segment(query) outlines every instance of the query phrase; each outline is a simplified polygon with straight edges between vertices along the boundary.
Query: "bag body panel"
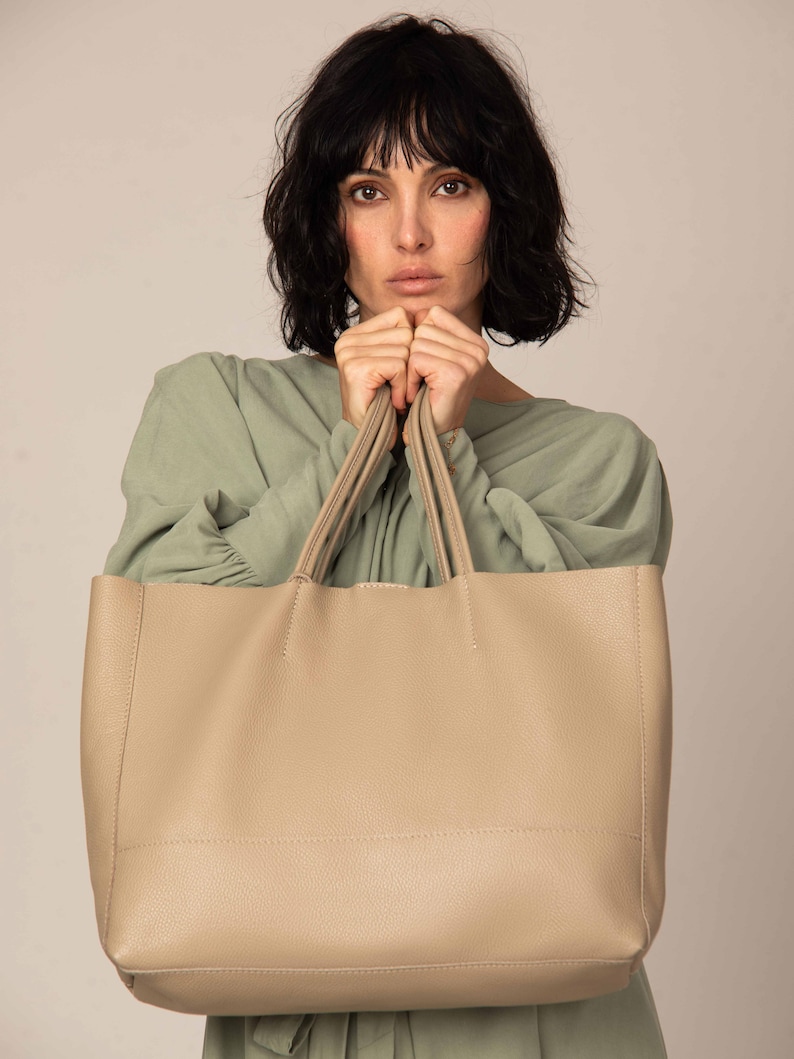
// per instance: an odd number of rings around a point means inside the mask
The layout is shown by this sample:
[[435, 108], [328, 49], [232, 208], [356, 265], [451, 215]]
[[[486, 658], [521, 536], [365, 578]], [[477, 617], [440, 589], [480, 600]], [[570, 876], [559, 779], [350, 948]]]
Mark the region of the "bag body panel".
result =
[[[401, 982], [400, 1008], [488, 1005], [473, 995], [450, 1004], [449, 981], [461, 988], [485, 961], [500, 966], [495, 978], [502, 1004], [585, 998], [625, 985], [657, 931], [663, 901], [664, 833], [669, 776], [669, 707], [662, 679], [667, 650], [660, 569], [639, 567], [538, 574], [468, 574], [431, 589], [384, 585], [375, 593], [295, 581], [269, 588], [139, 584], [108, 576], [96, 599], [95, 628], [108, 608], [126, 607], [122, 627], [135, 629], [145, 591], [136, 677], [118, 796], [118, 823], [101, 820], [88, 844], [96, 893], [108, 886], [114, 832], [119, 851], [106, 950], [123, 976], [135, 976], [134, 995], [162, 1006], [208, 1014], [283, 1013], [291, 1007], [278, 984], [288, 981], [293, 1011], [389, 1009], [380, 986], [362, 994], [363, 983]], [[210, 1011], [206, 982], [227, 980], [239, 983]], [[108, 733], [107, 762], [118, 760], [119, 703]], [[376, 947], [365, 948], [360, 923], [379, 925]], [[84, 711], [102, 714], [100, 686], [88, 694]], [[343, 908], [338, 895], [357, 893], [360, 905]], [[346, 689], [333, 703], [323, 693], [328, 686]], [[562, 968], [580, 966], [566, 987]], [[571, 965], [542, 957], [570, 953]], [[201, 914], [222, 908], [226, 921]], [[400, 681], [399, 710], [394, 699], [395, 673]], [[239, 955], [257, 956], [240, 971]], [[527, 909], [529, 894], [544, 897]]]

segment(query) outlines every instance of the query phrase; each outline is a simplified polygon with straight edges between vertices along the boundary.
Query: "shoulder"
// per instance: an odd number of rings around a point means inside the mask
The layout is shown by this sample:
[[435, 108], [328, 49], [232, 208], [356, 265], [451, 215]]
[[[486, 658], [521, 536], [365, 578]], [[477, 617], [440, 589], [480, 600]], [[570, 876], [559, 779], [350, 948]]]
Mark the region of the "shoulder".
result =
[[654, 496], [661, 488], [661, 468], [654, 443], [633, 420], [620, 413], [599, 411], [571, 404], [563, 400], [537, 398], [526, 407], [489, 441], [485, 439], [488, 466], [493, 469], [492, 481], [517, 491], [526, 501], [542, 505], [543, 509], [577, 519], [588, 519], [619, 502], [630, 505], [638, 495]]
[[158, 370], [144, 415], [147, 423], [157, 426], [166, 421], [185, 429], [192, 423], [200, 423], [211, 433], [225, 437], [250, 435], [256, 444], [271, 450], [291, 443], [298, 444], [307, 439], [314, 445], [322, 441], [339, 421], [341, 410], [337, 371], [314, 361], [304, 354], [293, 354], [284, 359], [248, 358], [217, 352], [200, 352]]
[[593, 511], [612, 505], [621, 497], [625, 503], [634, 503], [639, 495], [655, 495], [659, 488], [661, 469], [655, 445], [633, 420], [622, 414], [572, 406], [568, 417], [568, 428], [571, 432], [565, 452], [565, 463], [569, 470], [569, 481], [587, 507]]
[[631, 467], [641, 464], [652, 464], [657, 458], [656, 448], [653, 442], [632, 419], [620, 413], [596, 410], [571, 404], [562, 400], [540, 398], [530, 404], [522, 418], [523, 428], [536, 446], [565, 461], [569, 468], [576, 467], [595, 470], [609, 465]]
[[210, 384], [223, 385], [233, 393], [239, 392], [240, 380], [246, 377], [252, 365], [256, 365], [256, 371], [267, 374], [278, 370], [279, 361], [270, 361], [258, 358], [247, 360], [236, 355], [213, 351], [195, 353], [159, 369], [154, 376], [155, 387], [164, 390], [176, 390], [182, 388], [189, 388], [192, 384], [205, 385]]
[[188, 410], [192, 413], [215, 419], [224, 417], [224, 412], [246, 414], [264, 405], [291, 415], [300, 415], [307, 405], [313, 408], [319, 403], [323, 406], [338, 393], [339, 385], [334, 373], [325, 366], [304, 355], [297, 354], [281, 359], [272, 360], [262, 357], [243, 358], [235, 355], [214, 352], [194, 354], [161, 368], [156, 374], [148, 402], [150, 407]]
[[577, 433], [583, 436], [595, 437], [633, 439], [641, 438], [646, 436], [635, 422], [625, 415], [617, 412], [596, 410], [591, 408], [572, 404], [565, 400], [545, 398], [537, 398], [529, 404], [528, 412], [549, 426], [558, 429]]
[[237, 355], [213, 351], [195, 353], [161, 368], [155, 373], [153, 392], [172, 399], [193, 401], [197, 399], [205, 401], [220, 392], [230, 396], [238, 406], [246, 392], [254, 391], [260, 395], [269, 391], [295, 389], [295, 383], [310, 383], [315, 376], [311, 370], [307, 371], [303, 362], [309, 359], [303, 355], [295, 354], [283, 359], [243, 358]]
[[572, 411], [576, 417], [575, 421], [583, 439], [587, 441], [587, 452], [593, 460], [622, 462], [627, 465], [652, 462], [656, 460], [656, 450], [653, 442], [632, 419], [620, 413], [599, 411], [584, 408], [574, 407]]

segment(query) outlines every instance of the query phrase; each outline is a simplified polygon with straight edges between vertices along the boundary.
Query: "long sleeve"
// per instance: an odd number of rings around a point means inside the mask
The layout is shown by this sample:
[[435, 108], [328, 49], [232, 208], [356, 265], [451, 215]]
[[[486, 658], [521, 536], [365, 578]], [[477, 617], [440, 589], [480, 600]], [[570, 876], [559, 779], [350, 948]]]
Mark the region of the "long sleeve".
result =
[[[268, 374], [272, 392], [261, 393], [246, 387], [242, 360], [213, 354], [197, 354], [157, 372], [122, 475], [122, 489], [127, 501], [127, 511], [120, 537], [108, 555], [104, 572], [142, 581], [167, 581], [225, 585], [262, 585], [282, 583], [290, 576], [304, 541], [357, 433], [353, 425], [340, 419], [332, 426], [310, 405], [285, 375]], [[393, 461], [390, 456], [381, 463], [362, 496], [339, 547], [344, 545], [377, 493]]]
[[[475, 570], [499, 572], [549, 571], [595, 567], [654, 564], [664, 567], [670, 545], [672, 517], [666, 480], [653, 443], [629, 420], [618, 414], [596, 412], [550, 401], [540, 416], [515, 419], [500, 430], [477, 440], [478, 452], [467, 430], [460, 429], [450, 453], [456, 469], [452, 480], [469, 540]], [[420, 541], [428, 563], [435, 569], [431, 539], [409, 448], [407, 458], [411, 472], [410, 489], [419, 513]], [[562, 406], [552, 421], [546, 414], [555, 403]], [[452, 437], [450, 432], [439, 437], [442, 443]], [[554, 425], [547, 430], [544, 418]]]

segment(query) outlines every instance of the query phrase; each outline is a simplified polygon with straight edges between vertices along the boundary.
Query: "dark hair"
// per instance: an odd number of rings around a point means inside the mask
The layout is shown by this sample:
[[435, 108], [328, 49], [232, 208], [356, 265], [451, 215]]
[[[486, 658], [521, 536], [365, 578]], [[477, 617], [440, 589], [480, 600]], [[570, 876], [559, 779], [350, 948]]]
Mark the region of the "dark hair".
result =
[[332, 358], [335, 340], [350, 324], [352, 295], [343, 279], [350, 260], [338, 220], [339, 198], [337, 183], [362, 165], [367, 148], [374, 145], [376, 165], [387, 168], [400, 145], [407, 163], [418, 157], [457, 166], [482, 182], [492, 201], [485, 251], [489, 277], [484, 289], [483, 328], [510, 336], [512, 346], [521, 341], [547, 341], [586, 305], [581, 294], [585, 282], [568, 257], [568, 224], [552, 159], [538, 127], [526, 87], [498, 49], [438, 18], [423, 20], [403, 13], [376, 22], [351, 35], [319, 65], [308, 88], [278, 117], [276, 131], [280, 165], [266, 193], [263, 222], [272, 245], [267, 266], [269, 277], [282, 298], [281, 331], [290, 351], [307, 347]]

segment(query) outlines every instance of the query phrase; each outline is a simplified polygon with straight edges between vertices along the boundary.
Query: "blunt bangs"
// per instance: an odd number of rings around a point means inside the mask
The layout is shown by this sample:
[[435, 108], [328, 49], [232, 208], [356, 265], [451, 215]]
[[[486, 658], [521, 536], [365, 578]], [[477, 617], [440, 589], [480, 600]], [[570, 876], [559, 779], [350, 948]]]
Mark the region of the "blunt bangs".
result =
[[[407, 14], [378, 21], [350, 36], [318, 66], [306, 90], [279, 116], [276, 133], [281, 163], [266, 192], [263, 221], [272, 245], [267, 273], [282, 298], [281, 331], [288, 349], [296, 351], [306, 348], [333, 358], [334, 342], [351, 323], [358, 307], [343, 279], [350, 260], [338, 220], [340, 202], [337, 185], [352, 172], [366, 167], [389, 168], [401, 151], [408, 166], [420, 161], [456, 166], [482, 182], [491, 199], [491, 217], [485, 250], [489, 279], [484, 289], [483, 327], [497, 344], [513, 345], [522, 341], [546, 341], [586, 304], [580, 293], [585, 282], [568, 258], [567, 222], [554, 167], [538, 126], [526, 88], [505, 57], [492, 45], [439, 19], [421, 20]], [[511, 341], [499, 342], [491, 332], [506, 334]]]

